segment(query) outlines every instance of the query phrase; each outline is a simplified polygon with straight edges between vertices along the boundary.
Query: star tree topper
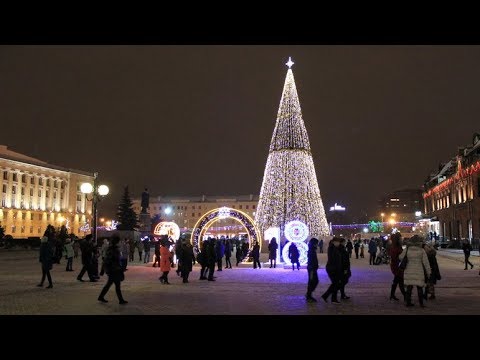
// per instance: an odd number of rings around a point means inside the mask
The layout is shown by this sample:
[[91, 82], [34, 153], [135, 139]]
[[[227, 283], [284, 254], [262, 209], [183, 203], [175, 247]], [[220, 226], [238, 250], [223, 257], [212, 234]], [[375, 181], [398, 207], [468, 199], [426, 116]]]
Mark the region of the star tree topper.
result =
[[286, 64], [289, 68], [289, 69], [293, 66], [294, 62], [292, 60], [290, 56], [289, 59], [287, 63]]

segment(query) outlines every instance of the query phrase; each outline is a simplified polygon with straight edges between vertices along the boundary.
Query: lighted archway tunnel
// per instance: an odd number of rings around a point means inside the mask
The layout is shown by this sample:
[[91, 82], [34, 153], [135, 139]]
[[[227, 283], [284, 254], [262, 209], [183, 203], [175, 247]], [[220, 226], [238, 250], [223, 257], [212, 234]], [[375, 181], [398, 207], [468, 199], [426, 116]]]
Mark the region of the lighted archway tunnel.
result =
[[247, 214], [239, 210], [227, 207], [221, 207], [209, 211], [200, 218], [195, 225], [191, 235], [191, 242], [196, 252], [199, 252], [199, 242], [212, 224], [220, 219], [231, 218], [242, 224], [247, 231], [250, 248], [252, 247], [254, 242], [257, 241], [261, 248], [262, 242], [260, 232], [252, 218]]

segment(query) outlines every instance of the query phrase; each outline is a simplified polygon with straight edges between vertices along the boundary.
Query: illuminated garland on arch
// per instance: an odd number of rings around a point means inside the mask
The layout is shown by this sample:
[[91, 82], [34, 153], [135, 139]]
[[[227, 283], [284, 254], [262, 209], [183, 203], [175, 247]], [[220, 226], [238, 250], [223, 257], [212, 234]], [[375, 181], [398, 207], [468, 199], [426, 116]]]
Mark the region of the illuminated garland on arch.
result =
[[329, 229], [315, 171], [308, 135], [304, 123], [292, 70], [290, 68], [287, 73], [277, 116], [276, 124], [272, 137], [258, 204], [255, 219], [262, 233], [270, 227], [280, 227], [282, 235], [285, 224], [293, 220], [299, 220], [307, 225], [311, 236], [324, 237], [329, 235]]

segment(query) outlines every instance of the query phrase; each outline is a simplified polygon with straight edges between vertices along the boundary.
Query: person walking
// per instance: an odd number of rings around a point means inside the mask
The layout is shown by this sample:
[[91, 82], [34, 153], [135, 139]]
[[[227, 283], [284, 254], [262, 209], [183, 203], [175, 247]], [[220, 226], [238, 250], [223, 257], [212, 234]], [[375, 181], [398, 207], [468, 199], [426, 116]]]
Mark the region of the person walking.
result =
[[72, 267], [73, 263], [74, 251], [70, 238], [67, 238], [65, 243], [63, 251], [64, 255], [67, 260], [66, 269], [67, 272], [72, 271], [73, 271]]
[[168, 275], [171, 268], [170, 249], [169, 251], [170, 243], [168, 237], [164, 235], [160, 243], [161, 247], [160, 248], [160, 269], [163, 273], [161, 277], [159, 277], [159, 281], [160, 280], [162, 284], [170, 284], [168, 281]]
[[[438, 264], [436, 257], [436, 250], [432, 245], [428, 244], [423, 244], [423, 248], [427, 255], [428, 259], [431, 269], [431, 274], [427, 282], [426, 288], [424, 294], [424, 300], [431, 299], [436, 299], [435, 292], [435, 287], [437, 280], [441, 280], [441, 277]], [[430, 294], [430, 297], [427, 296]]]
[[470, 265], [470, 267], [472, 270], [474, 266], [469, 260], [470, 254], [472, 250], [472, 247], [468, 240], [465, 240], [463, 245], [462, 248], [464, 253], [465, 259], [465, 266], [464, 270], [467, 270], [467, 265]]
[[400, 263], [399, 256], [403, 251], [401, 238], [401, 234], [398, 232], [391, 235], [391, 246], [389, 247], [390, 265], [391, 271], [394, 277], [391, 287], [390, 300], [399, 301], [395, 294], [396, 289], [398, 285], [405, 301], [406, 299], [406, 294], [404, 284], [404, 278], [403, 269], [400, 269], [399, 264]]
[[360, 243], [361, 240], [356, 240], [354, 244], [354, 250], [356, 258], [357, 259], [359, 259], [359, 255]]
[[330, 242], [328, 248], [327, 258], [326, 271], [331, 281], [330, 286], [322, 296], [323, 300], [328, 303], [327, 299], [331, 296], [331, 304], [340, 304], [337, 298], [338, 289], [339, 289], [342, 277], [343, 270], [342, 265], [342, 257], [339, 249], [340, 243], [340, 238], [334, 237]]
[[368, 245], [368, 251], [370, 255], [369, 260], [369, 265], [375, 265], [375, 262], [377, 250], [377, 244], [375, 239], [373, 238], [371, 238]]
[[150, 259], [150, 255], [151, 239], [149, 236], [148, 238], [143, 241], [144, 257], [144, 263], [149, 263]]
[[319, 253], [324, 253], [324, 248], [323, 250], [324, 244], [324, 243], [323, 239], [320, 239], [319, 242], [318, 246], [319, 248]]
[[226, 264], [225, 269], [229, 268], [232, 269], [232, 266], [230, 258], [231, 258], [232, 252], [232, 245], [230, 239], [227, 238], [225, 241], [225, 251], [224, 249], [225, 257], [225, 262]]
[[41, 239], [40, 252], [39, 257], [39, 261], [42, 265], [42, 275], [41, 282], [37, 286], [42, 288], [46, 277], [47, 277], [49, 284], [46, 288], [52, 288], [53, 286], [52, 277], [51, 279], [50, 270], [52, 269], [53, 259], [53, 252], [51, 247], [48, 241], [48, 238], [45, 234]]
[[351, 275], [350, 262], [351, 252], [348, 251], [348, 244], [344, 238], [340, 238], [340, 244], [339, 249], [341, 254], [342, 260], [342, 271], [340, 284], [339, 288], [342, 300], [347, 300], [351, 298], [345, 294], [345, 287], [348, 282]]
[[269, 253], [270, 267], [271, 268], [276, 268], [276, 261], [278, 245], [275, 237], [273, 237], [270, 242], [268, 246]]
[[315, 290], [317, 286], [319, 281], [318, 279], [318, 275], [317, 271], [319, 267], [317, 255], [316, 250], [317, 252], [318, 239], [314, 238], [311, 238], [308, 245], [308, 251], [307, 255], [308, 261], [307, 265], [308, 275], [308, 281], [306, 297], [306, 302], [318, 302], [312, 295], [313, 291]]
[[81, 257], [83, 266], [80, 272], [77, 277], [77, 280], [83, 282], [83, 275], [87, 272], [90, 282], [94, 282], [98, 281], [95, 278], [92, 270], [93, 266], [94, 247], [93, 242], [93, 235], [89, 233], [81, 243]]
[[183, 283], [188, 283], [189, 274], [192, 270], [192, 266], [195, 262], [195, 259], [193, 251], [193, 247], [186, 238], [182, 240], [178, 254], [179, 260], [178, 267], [180, 268], [181, 276], [183, 280]]
[[120, 258], [120, 250], [118, 245], [121, 239], [117, 236], [113, 236], [111, 239], [109, 248], [107, 250], [104, 263], [105, 271], [108, 276], [108, 280], [101, 292], [98, 298], [98, 301], [105, 303], [109, 302], [104, 298], [113, 283], [115, 287], [116, 294], [120, 304], [125, 304], [129, 302], [124, 299], [121, 290], [121, 283], [124, 279], [124, 270]]
[[404, 273], [404, 282], [407, 288], [406, 293], [407, 302], [406, 306], [410, 307], [414, 305], [411, 298], [413, 286], [417, 287], [418, 298], [420, 306], [424, 308], [424, 301], [423, 287], [425, 287], [425, 279], [430, 277], [431, 273], [431, 269], [426, 252], [422, 248], [423, 239], [417, 235], [414, 235], [408, 242], [406, 254], [408, 261]]

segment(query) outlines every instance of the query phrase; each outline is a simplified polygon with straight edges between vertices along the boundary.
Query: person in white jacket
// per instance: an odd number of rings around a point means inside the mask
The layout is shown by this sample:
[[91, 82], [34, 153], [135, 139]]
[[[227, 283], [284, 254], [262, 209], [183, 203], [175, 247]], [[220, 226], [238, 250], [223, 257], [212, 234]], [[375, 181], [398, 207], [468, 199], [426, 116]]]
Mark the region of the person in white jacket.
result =
[[431, 274], [431, 270], [427, 255], [422, 247], [423, 239], [417, 235], [415, 235], [407, 242], [407, 249], [404, 256], [406, 256], [408, 260], [404, 273], [404, 283], [406, 287], [406, 300], [407, 302], [406, 307], [414, 306], [411, 299], [412, 295], [413, 286], [417, 287], [418, 298], [420, 306], [424, 308], [423, 297], [423, 289], [426, 285], [426, 278], [428, 279]]

